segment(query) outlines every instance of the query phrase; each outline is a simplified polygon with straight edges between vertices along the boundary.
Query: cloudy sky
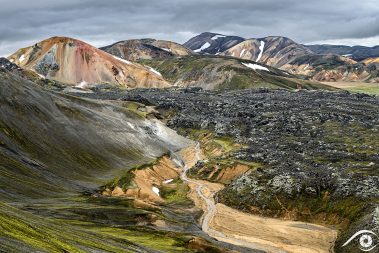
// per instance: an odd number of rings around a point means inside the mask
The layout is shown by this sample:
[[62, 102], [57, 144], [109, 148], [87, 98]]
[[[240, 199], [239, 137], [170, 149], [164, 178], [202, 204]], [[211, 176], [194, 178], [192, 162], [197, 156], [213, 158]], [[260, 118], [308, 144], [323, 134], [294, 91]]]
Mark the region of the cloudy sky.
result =
[[194, 35], [205, 31], [209, 31], [232, 35], [237, 35], [248, 38], [272, 35], [280, 35], [289, 37], [300, 43], [316, 43], [379, 45], [379, 5], [378, 0], [323, 0], [316, 1], [296, 0], [120, 0], [10, 0], [0, 0], [0, 56], [4, 56], [14, 52], [18, 48], [28, 46], [40, 40], [57, 35], [74, 37], [85, 41], [97, 46], [103, 46], [121, 40], [147, 37], [170, 40], [182, 43]]

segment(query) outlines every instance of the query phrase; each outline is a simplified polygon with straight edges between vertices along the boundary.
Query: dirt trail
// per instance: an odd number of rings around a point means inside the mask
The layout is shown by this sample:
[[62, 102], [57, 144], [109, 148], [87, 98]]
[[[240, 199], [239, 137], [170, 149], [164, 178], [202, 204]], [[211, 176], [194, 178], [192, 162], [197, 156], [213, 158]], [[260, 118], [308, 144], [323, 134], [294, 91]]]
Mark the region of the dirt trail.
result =
[[219, 240], [233, 244], [263, 251], [277, 253], [293, 252], [296, 253], [322, 253], [333, 252], [333, 246], [337, 235], [336, 231], [322, 226], [301, 222], [288, 221], [261, 217], [244, 213], [221, 204], [216, 204], [214, 200], [214, 194], [223, 188], [223, 185], [200, 180], [190, 179], [187, 176], [188, 170], [202, 157], [200, 145], [199, 143], [195, 146], [182, 151], [180, 155], [183, 162], [179, 162], [183, 168], [180, 176], [183, 181], [188, 183], [192, 191], [190, 196], [198, 207], [204, 210], [204, 214], [202, 218], [202, 230], [209, 235]]

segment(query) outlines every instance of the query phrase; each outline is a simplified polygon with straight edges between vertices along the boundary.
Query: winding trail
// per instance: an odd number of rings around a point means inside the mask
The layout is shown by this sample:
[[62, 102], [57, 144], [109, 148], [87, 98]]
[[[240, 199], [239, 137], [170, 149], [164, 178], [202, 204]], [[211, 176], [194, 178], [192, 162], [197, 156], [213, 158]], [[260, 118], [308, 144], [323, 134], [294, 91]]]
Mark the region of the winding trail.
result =
[[296, 252], [323, 253], [332, 252], [332, 248], [336, 237], [336, 231], [330, 229], [325, 227], [313, 224], [275, 219], [265, 218], [259, 216], [247, 214], [231, 208], [219, 203], [215, 204], [214, 195], [220, 188], [215, 187], [216, 184], [205, 181], [192, 179], [188, 178], [187, 174], [189, 170], [194, 164], [201, 159], [201, 150], [200, 143], [197, 143], [193, 151], [193, 155], [190, 162], [186, 162], [181, 155], [179, 164], [182, 169], [180, 176], [183, 182], [188, 183], [195, 193], [193, 197], [198, 197], [206, 205], [198, 204], [204, 211], [201, 224], [202, 230], [210, 236], [218, 240], [256, 250], [260, 250], [265, 252], [282, 253]]
[[[202, 229], [205, 233], [210, 234], [210, 232], [214, 233], [220, 236], [226, 236], [219, 232], [214, 230], [210, 231], [211, 230], [209, 226], [210, 223], [215, 215], [216, 211], [216, 207], [215, 203], [214, 198], [213, 199], [215, 193], [211, 193], [211, 195], [208, 197], [204, 195], [203, 190], [204, 189], [206, 188], [211, 192], [210, 189], [208, 189], [206, 185], [197, 180], [192, 180], [187, 177], [187, 173], [189, 169], [189, 167], [187, 163], [183, 162], [184, 164], [183, 169], [180, 176], [183, 182], [191, 183], [195, 185], [196, 185], [196, 191], [200, 198], [206, 203], [207, 209], [203, 217], [202, 218]], [[201, 150], [200, 147], [200, 143], [197, 143], [195, 147], [195, 163], [200, 160], [200, 154]]]

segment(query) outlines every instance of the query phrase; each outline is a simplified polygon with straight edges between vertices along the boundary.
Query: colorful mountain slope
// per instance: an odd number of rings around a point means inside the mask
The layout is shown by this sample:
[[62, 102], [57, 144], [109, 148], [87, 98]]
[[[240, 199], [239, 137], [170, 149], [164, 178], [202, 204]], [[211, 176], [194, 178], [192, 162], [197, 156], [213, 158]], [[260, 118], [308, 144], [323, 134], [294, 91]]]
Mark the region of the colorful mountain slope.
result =
[[44, 77], [73, 85], [78, 85], [85, 86], [89, 84], [109, 83], [110, 84], [123, 86], [131, 88], [142, 87], [168, 87], [169, 83], [160, 76], [144, 66], [121, 59], [106, 53], [84, 42], [75, 39], [63, 37], [54, 37], [40, 42], [32, 46], [18, 50], [17, 52], [8, 57], [10, 61], [25, 69], [32, 70]]

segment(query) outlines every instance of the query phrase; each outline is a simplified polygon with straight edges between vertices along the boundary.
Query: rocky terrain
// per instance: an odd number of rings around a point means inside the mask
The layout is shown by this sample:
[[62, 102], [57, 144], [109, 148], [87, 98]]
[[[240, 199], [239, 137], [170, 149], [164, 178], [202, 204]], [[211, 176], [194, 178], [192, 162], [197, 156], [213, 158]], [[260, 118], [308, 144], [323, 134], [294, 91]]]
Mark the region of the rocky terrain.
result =
[[354, 59], [356, 61], [361, 61], [365, 59], [375, 57], [379, 57], [379, 46], [370, 47], [362, 46], [356, 46], [334, 45], [305, 45], [305, 47], [309, 48], [311, 51], [317, 54], [332, 54], [344, 56]]
[[179, 56], [184, 56], [193, 54], [193, 52], [187, 48], [181, 45], [174, 42], [161, 40], [147, 39], [142, 39], [138, 40], [131, 40], [121, 41], [111, 45], [105, 47], [99, 48], [102, 50], [125, 60], [134, 61], [142, 59], [168, 58]]
[[104, 83], [132, 88], [139, 87], [166, 87], [170, 85], [161, 76], [152, 70], [144, 66], [121, 59], [104, 52], [84, 42], [74, 39], [62, 37], [54, 37], [35, 44], [33, 46], [21, 49], [15, 53], [8, 57], [9, 60], [24, 69], [36, 72], [42, 78], [47, 78], [75, 86], [85, 87], [92, 84]]
[[163, 90], [135, 90], [128, 92], [119, 92], [83, 94], [85, 96], [99, 99], [130, 100], [155, 106], [167, 121], [167, 125], [201, 142], [210, 138], [227, 147], [225, 152], [205, 148], [214, 155], [200, 162], [193, 169], [192, 176], [217, 182], [221, 179], [220, 173], [226, 173], [228, 167], [234, 167], [238, 164], [248, 166], [248, 170], [242, 170], [224, 182], [226, 188], [216, 195], [216, 200], [227, 205], [247, 212], [266, 216], [306, 221], [335, 227], [340, 231], [334, 250], [338, 252], [355, 252], [356, 244], [341, 248], [342, 244], [353, 234], [360, 229], [375, 229], [378, 225], [379, 196], [378, 153], [379, 99], [374, 96], [344, 92], [307, 91], [291, 92], [283, 90], [275, 91], [264, 89], [221, 92], [204, 91], [196, 89], [161, 91]]

